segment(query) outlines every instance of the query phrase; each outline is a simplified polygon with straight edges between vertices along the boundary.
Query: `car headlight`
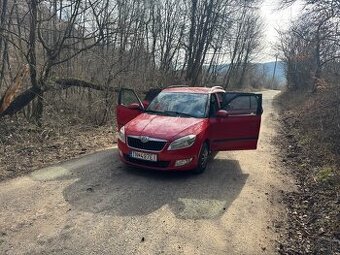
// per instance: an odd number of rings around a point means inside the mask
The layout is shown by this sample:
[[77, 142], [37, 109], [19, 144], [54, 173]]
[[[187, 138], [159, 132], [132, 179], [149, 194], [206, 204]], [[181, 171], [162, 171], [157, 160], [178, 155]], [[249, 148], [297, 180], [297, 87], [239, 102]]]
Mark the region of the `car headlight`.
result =
[[194, 143], [196, 139], [196, 135], [187, 135], [189, 136], [182, 137], [178, 139], [177, 139], [171, 143], [168, 149], [169, 150], [174, 150], [187, 148], [192, 146]]
[[122, 126], [117, 135], [119, 140], [124, 143], [125, 143], [125, 128], [126, 127]]

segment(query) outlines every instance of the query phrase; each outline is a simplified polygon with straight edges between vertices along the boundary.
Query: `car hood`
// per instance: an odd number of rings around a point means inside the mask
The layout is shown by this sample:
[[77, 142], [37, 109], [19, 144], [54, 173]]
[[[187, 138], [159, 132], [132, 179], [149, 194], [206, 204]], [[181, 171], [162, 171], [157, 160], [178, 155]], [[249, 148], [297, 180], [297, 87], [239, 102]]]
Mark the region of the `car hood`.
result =
[[191, 134], [198, 134], [202, 129], [205, 126], [204, 123], [207, 119], [192, 118], [182, 117], [164, 116], [152, 114], [143, 113], [132, 120], [126, 125], [125, 129], [126, 135], [145, 136], [162, 139], [170, 140], [179, 137]]

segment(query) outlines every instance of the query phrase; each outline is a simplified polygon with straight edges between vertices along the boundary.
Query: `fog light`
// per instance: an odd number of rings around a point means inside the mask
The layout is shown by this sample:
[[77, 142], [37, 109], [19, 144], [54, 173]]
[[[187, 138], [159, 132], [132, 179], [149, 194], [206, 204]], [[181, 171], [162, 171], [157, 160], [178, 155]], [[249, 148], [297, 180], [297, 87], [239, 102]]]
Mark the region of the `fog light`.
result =
[[175, 163], [176, 168], [177, 167], [182, 166], [189, 164], [192, 160], [192, 158], [189, 159], [179, 160], [178, 159]]

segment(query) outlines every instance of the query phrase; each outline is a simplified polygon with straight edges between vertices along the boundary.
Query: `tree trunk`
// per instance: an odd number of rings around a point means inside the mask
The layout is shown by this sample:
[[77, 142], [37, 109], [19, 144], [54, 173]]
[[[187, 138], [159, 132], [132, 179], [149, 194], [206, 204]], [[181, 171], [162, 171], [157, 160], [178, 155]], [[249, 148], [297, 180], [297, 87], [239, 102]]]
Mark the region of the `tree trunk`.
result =
[[36, 96], [37, 96], [35, 104], [33, 106], [33, 114], [34, 122], [40, 127], [42, 126], [43, 108], [44, 107], [43, 102], [43, 98], [44, 94], [43, 90], [39, 90], [39, 91]]

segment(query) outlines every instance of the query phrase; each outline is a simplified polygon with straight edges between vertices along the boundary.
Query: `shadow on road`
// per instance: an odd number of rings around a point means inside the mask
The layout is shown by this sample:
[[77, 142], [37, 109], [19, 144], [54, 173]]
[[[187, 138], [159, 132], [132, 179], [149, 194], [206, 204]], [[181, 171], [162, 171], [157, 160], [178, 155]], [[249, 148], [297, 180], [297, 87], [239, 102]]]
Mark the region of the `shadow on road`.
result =
[[96, 213], [110, 214], [124, 216], [146, 215], [158, 210], [168, 207], [177, 218], [188, 219], [206, 219], [220, 217], [238, 196], [246, 182], [248, 175], [242, 173], [238, 161], [230, 160], [215, 159], [211, 161], [209, 166], [205, 173], [201, 175], [194, 175], [190, 173], [149, 171], [140, 169], [135, 169], [125, 166], [119, 162], [117, 150], [110, 150], [110, 152], [95, 161], [88, 166], [69, 170], [72, 172], [72, 179], [76, 177], [76, 181], [67, 187], [63, 192], [65, 200], [69, 202], [74, 210], [86, 211]]

